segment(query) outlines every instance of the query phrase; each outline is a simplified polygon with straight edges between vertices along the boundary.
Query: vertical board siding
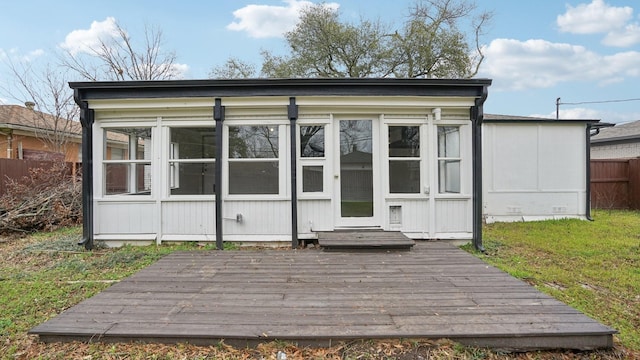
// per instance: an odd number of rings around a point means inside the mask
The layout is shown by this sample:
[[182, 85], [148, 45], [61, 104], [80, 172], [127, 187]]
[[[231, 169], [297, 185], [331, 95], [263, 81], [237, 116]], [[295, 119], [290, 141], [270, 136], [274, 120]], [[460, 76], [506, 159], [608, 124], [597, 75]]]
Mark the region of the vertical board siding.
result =
[[215, 234], [215, 201], [171, 201], [162, 203], [162, 233], [170, 235], [211, 235]]
[[103, 202], [97, 201], [95, 205], [95, 234], [152, 234], [157, 232], [159, 224], [157, 220], [156, 201], [145, 202], [141, 201], [134, 202], [116, 201]]
[[[225, 235], [291, 235], [291, 204], [289, 200], [239, 201], [225, 200], [223, 207], [223, 226]], [[238, 214], [242, 216], [242, 221], [237, 223], [236, 219]]]
[[591, 161], [591, 204], [593, 208], [606, 209], [640, 209], [640, 159], [609, 159], [607, 160], [595, 159]]
[[298, 205], [298, 232], [304, 234], [320, 231], [329, 231], [333, 230], [333, 215], [332, 202], [329, 198], [325, 200], [299, 200]]
[[435, 206], [436, 210], [436, 232], [439, 233], [464, 232], [472, 232], [472, 212], [471, 205], [472, 203], [470, 199], [438, 199]]
[[390, 224], [389, 215], [391, 206], [401, 206], [401, 219], [400, 230], [404, 232], [429, 232], [429, 200], [421, 199], [411, 199], [393, 200], [389, 199], [386, 203], [386, 207], [385, 211], [386, 215], [386, 220], [389, 229], [398, 225]]

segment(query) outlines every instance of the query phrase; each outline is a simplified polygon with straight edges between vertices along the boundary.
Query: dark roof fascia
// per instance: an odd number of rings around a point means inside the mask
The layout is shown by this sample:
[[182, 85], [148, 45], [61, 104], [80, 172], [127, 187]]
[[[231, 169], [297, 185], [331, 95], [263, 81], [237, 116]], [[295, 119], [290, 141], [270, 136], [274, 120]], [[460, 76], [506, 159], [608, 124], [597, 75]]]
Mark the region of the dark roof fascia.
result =
[[575, 123], [594, 124], [599, 123], [600, 120], [594, 119], [546, 119], [532, 118], [530, 119], [484, 119], [482, 123], [520, 123], [524, 124], [531, 123], [542, 123], [546, 124], [561, 123]]
[[335, 78], [315, 79], [238, 79], [216, 80], [175, 80], [153, 81], [70, 82], [69, 86], [77, 93], [76, 101], [108, 99], [169, 98], [200, 97], [239, 97], [262, 96], [404, 96], [471, 97], [480, 98], [487, 87], [491, 85], [491, 79], [408, 79], [386, 78], [349, 78], [341, 79]]

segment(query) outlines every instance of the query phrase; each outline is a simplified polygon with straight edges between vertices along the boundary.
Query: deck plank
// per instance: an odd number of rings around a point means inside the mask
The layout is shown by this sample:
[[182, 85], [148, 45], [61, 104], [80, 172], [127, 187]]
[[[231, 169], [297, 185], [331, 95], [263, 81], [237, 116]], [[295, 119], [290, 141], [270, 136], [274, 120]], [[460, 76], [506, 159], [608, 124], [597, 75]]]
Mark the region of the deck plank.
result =
[[292, 250], [181, 252], [172, 254], [31, 330], [44, 341], [154, 341], [169, 342], [186, 341], [196, 344], [212, 344], [222, 339], [254, 344], [278, 338], [300, 343], [321, 345], [348, 339], [401, 338], [449, 338], [466, 344], [523, 350], [556, 348], [585, 349], [611, 346], [615, 330], [603, 325], [461, 250], [443, 242], [420, 242], [409, 252], [327, 253], [316, 249]]

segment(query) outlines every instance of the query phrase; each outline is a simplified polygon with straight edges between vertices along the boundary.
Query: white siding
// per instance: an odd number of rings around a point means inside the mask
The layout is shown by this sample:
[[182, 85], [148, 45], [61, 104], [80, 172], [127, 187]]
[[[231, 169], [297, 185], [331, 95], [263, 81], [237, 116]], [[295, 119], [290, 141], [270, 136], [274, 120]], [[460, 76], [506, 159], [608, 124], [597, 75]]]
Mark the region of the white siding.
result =
[[556, 124], [544, 123], [491, 123], [483, 125], [483, 192], [484, 214], [487, 222], [502, 221], [517, 221], [563, 217], [584, 217], [586, 213], [586, 152], [585, 125], [581, 121], [575, 124], [561, 123]]
[[[237, 201], [225, 200], [223, 207], [223, 231], [225, 235], [282, 235], [283, 239], [291, 236], [291, 204], [289, 200], [280, 200], [248, 201], [241, 200]], [[236, 218], [239, 213], [242, 218], [242, 222], [237, 222]]]
[[640, 139], [636, 142], [632, 143], [610, 144], [607, 145], [591, 144], [591, 159], [610, 159], [633, 158], [640, 157]]
[[162, 203], [162, 229], [163, 235], [215, 235], [215, 201], [168, 201]]
[[108, 234], [157, 234], [158, 226], [156, 207], [155, 201], [103, 201], [95, 202], [94, 230], [97, 235]]
[[[385, 218], [387, 219], [386, 229], [390, 230], [394, 230], [398, 229], [404, 232], [411, 233], [424, 233], [422, 237], [426, 237], [429, 230], [429, 218], [430, 214], [429, 209], [429, 200], [425, 199], [404, 199], [400, 200], [388, 200], [387, 202]], [[401, 217], [400, 224], [395, 224], [391, 223], [391, 216], [390, 212], [391, 207], [400, 207]]]
[[454, 237], [447, 234], [460, 233], [468, 233], [470, 237], [472, 230], [472, 203], [471, 199], [448, 199], [444, 200], [440, 199], [436, 201], [435, 211], [436, 235], [438, 237]]
[[328, 200], [299, 200], [298, 205], [298, 233], [305, 234], [318, 231], [329, 231], [333, 230], [333, 209], [331, 200], [327, 199]]

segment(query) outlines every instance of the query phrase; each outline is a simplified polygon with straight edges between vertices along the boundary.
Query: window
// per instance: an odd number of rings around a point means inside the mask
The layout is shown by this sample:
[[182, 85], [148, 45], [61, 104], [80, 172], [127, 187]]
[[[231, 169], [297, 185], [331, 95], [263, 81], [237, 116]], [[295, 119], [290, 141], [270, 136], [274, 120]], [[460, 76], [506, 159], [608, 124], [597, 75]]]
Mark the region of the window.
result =
[[438, 135], [438, 159], [439, 179], [438, 183], [439, 187], [439, 193], [460, 193], [461, 189], [460, 182], [461, 182], [460, 173], [461, 169], [460, 146], [460, 128], [456, 126], [439, 126], [437, 131]]
[[300, 160], [302, 168], [302, 193], [322, 193], [324, 190], [324, 180], [325, 144], [325, 127], [322, 125], [307, 125], [299, 127], [300, 143]]
[[420, 193], [420, 165], [421, 161], [420, 148], [420, 126], [389, 126], [388, 135], [389, 157], [389, 193]]
[[149, 195], [151, 191], [151, 155], [152, 143], [151, 128], [115, 128], [104, 130], [104, 157], [103, 161], [104, 171], [104, 187], [103, 191], [105, 195], [129, 194], [134, 195]]
[[169, 182], [171, 195], [205, 195], [214, 194], [215, 188], [215, 158], [216, 154], [215, 133], [215, 127], [196, 127], [192, 128], [170, 128], [170, 158], [169, 162], [170, 180]]
[[229, 126], [228, 144], [229, 148], [229, 194], [279, 194], [279, 130], [277, 125], [264, 126]]

